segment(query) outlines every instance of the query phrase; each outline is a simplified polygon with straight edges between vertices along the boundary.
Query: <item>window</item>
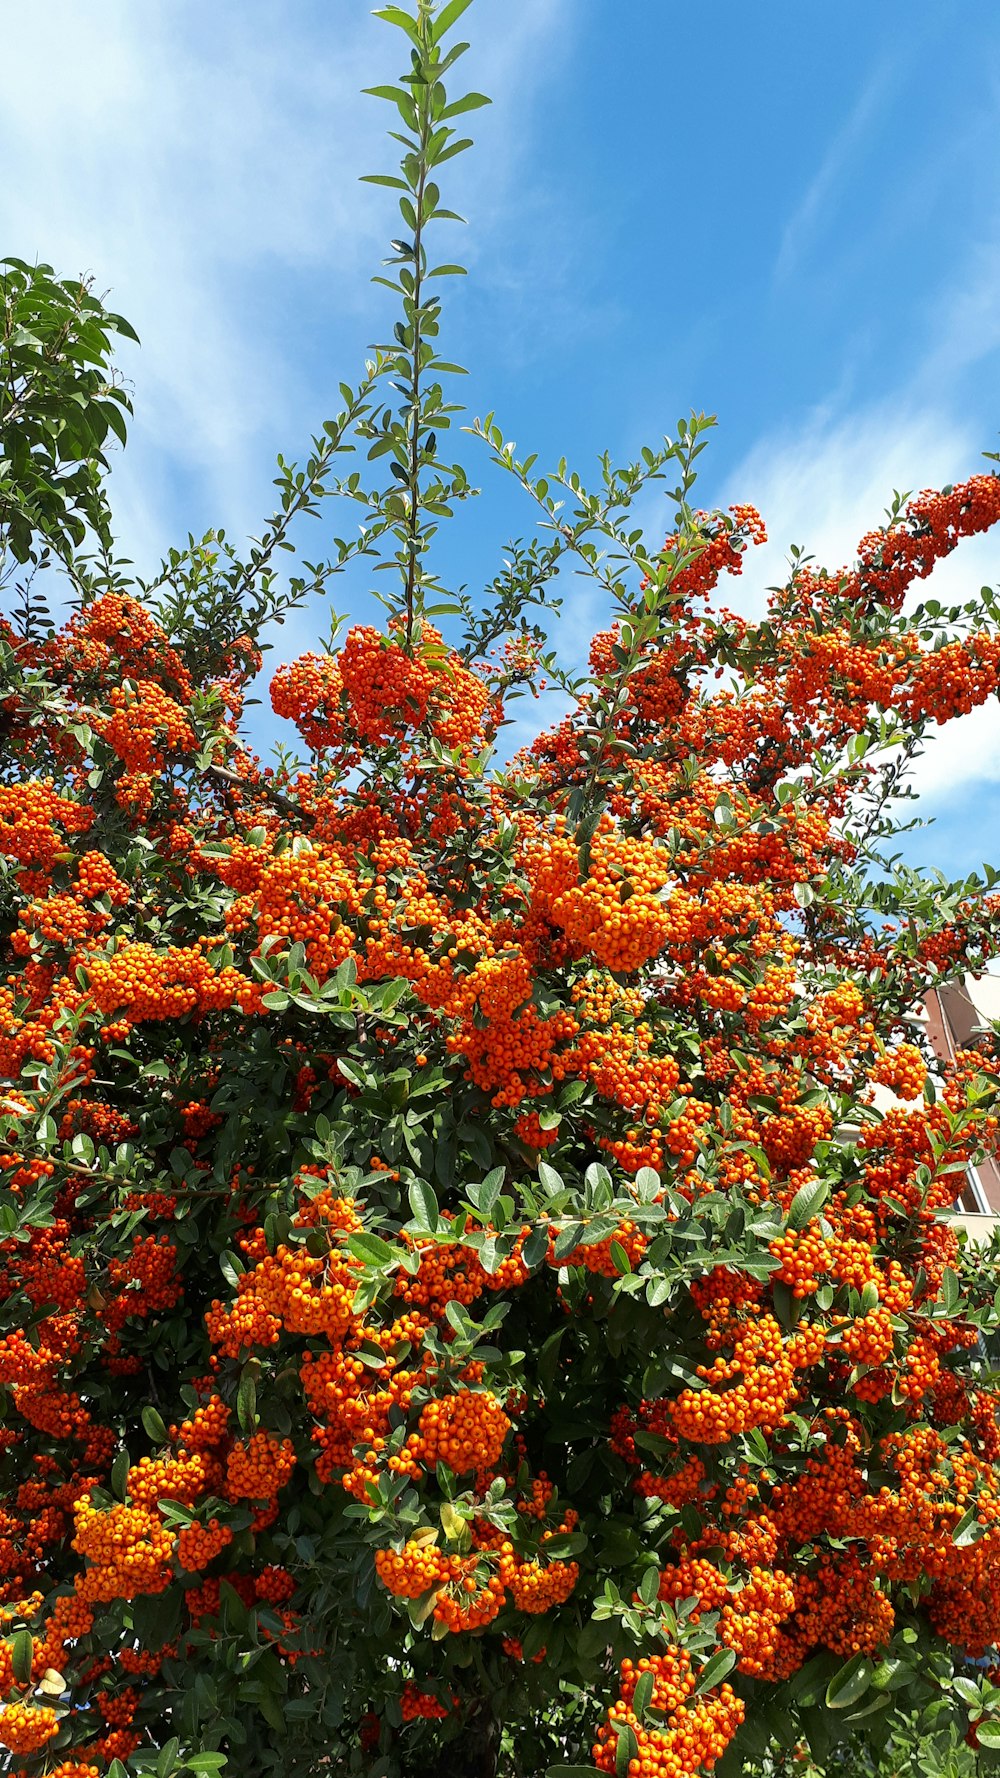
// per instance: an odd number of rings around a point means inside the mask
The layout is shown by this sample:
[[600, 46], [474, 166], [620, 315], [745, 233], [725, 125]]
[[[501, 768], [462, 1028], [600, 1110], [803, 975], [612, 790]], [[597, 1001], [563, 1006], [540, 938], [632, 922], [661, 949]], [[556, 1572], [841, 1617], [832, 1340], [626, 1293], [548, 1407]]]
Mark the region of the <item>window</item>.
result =
[[991, 1214], [991, 1208], [975, 1168], [970, 1165], [967, 1169], [965, 1186], [956, 1203], [958, 1209], [969, 1214]]

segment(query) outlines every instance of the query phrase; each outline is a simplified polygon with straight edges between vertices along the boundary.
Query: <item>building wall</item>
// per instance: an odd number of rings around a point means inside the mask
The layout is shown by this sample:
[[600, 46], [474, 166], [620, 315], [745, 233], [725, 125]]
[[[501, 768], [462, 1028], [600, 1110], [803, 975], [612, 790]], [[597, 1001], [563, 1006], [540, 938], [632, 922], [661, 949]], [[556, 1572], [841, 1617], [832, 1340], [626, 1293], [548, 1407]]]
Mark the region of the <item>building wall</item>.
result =
[[[978, 978], [969, 975], [960, 983], [954, 983], [929, 993], [924, 1004], [926, 1034], [935, 1053], [943, 1060], [952, 1059], [958, 1049], [969, 1047], [977, 1031], [994, 1020], [1000, 1020], [1000, 977], [989, 975]], [[992, 1156], [970, 1171], [970, 1180], [957, 1201], [958, 1209], [973, 1219], [979, 1216], [1000, 1216], [1000, 1167]]]

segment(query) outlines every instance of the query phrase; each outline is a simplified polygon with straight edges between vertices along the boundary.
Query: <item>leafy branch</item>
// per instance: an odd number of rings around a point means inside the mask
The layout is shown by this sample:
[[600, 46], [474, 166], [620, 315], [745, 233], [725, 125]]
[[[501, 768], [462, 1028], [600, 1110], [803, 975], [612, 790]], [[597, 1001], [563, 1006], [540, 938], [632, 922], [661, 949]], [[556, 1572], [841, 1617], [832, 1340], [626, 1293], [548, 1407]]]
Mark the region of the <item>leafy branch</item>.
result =
[[393, 344], [379, 348], [400, 404], [358, 426], [359, 433], [369, 441], [369, 460], [388, 455], [393, 482], [378, 504], [397, 545], [393, 560], [402, 581], [399, 599], [383, 601], [400, 621], [408, 649], [419, 643], [421, 615], [454, 615], [461, 609], [449, 599], [429, 608], [425, 595], [443, 590], [426, 563], [437, 520], [451, 515], [451, 502], [472, 494], [462, 465], [438, 466], [438, 435], [449, 428], [457, 405], [445, 401], [441, 377], [464, 374], [464, 368], [437, 355], [441, 303], [435, 291], [429, 289], [432, 280], [464, 275], [465, 267], [452, 263], [430, 264], [426, 236], [432, 222], [463, 220], [443, 205], [434, 170], [471, 147], [470, 139], [458, 137], [453, 120], [490, 102], [475, 91], [449, 101], [443, 78], [470, 46], [458, 41], [445, 51], [442, 42], [471, 0], [452, 0], [440, 10], [429, 0], [418, 0], [415, 15], [393, 5], [381, 9], [374, 15], [402, 32], [409, 41], [411, 66], [398, 85], [366, 89], [395, 108], [404, 130], [389, 133], [404, 148], [399, 175], [369, 174], [366, 181], [396, 191], [405, 235], [392, 241], [393, 255], [383, 263], [395, 269], [395, 276], [373, 279], [401, 298], [402, 318], [395, 323]]

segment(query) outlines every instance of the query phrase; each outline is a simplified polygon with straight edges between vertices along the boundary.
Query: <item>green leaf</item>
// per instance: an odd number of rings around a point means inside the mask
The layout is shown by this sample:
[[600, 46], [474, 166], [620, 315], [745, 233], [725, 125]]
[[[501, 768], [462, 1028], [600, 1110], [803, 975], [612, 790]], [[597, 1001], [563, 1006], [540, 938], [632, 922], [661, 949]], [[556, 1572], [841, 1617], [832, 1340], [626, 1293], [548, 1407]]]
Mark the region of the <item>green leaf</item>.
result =
[[29, 1629], [21, 1628], [10, 1640], [13, 1676], [19, 1684], [26, 1685], [30, 1682], [33, 1662], [33, 1639]]
[[862, 1702], [859, 1707], [850, 1709], [846, 1714], [843, 1720], [852, 1724], [892, 1709], [892, 1698], [888, 1695], [875, 1694], [866, 1702]]
[[941, 1298], [942, 1306], [946, 1314], [953, 1315], [959, 1305], [961, 1298], [961, 1292], [958, 1277], [952, 1268], [946, 1267], [943, 1272], [941, 1286]]
[[525, 1242], [522, 1251], [522, 1258], [525, 1265], [529, 1270], [533, 1270], [543, 1262], [548, 1250], [548, 1235], [546, 1229], [543, 1227], [534, 1229]]
[[422, 1230], [434, 1231], [439, 1227], [440, 1216], [438, 1200], [432, 1186], [422, 1179], [412, 1182], [408, 1190], [408, 1198], [413, 1217]]
[[552, 1536], [545, 1545], [546, 1554], [559, 1560], [581, 1554], [588, 1546], [588, 1537], [583, 1532], [570, 1532]]
[[648, 1568], [644, 1573], [638, 1589], [639, 1596], [644, 1604], [651, 1605], [657, 1601], [661, 1577], [660, 1571], [655, 1564]]
[[125, 1496], [130, 1465], [129, 1455], [125, 1449], [117, 1453], [111, 1467], [110, 1478], [111, 1489], [118, 1500], [124, 1500]]
[[632, 1706], [634, 1713], [640, 1720], [644, 1719], [652, 1697], [654, 1686], [654, 1676], [652, 1672], [647, 1671], [642, 1674], [635, 1687]]
[[156, 1768], [157, 1778], [171, 1778], [175, 1770], [180, 1747], [180, 1743], [178, 1737], [173, 1737], [164, 1744], [157, 1761]]
[[250, 1610], [228, 1579], [223, 1578], [220, 1583], [220, 1617], [225, 1628], [244, 1632], [250, 1622]]
[[787, 1216], [787, 1227], [800, 1232], [815, 1216], [829, 1196], [830, 1187], [828, 1182], [820, 1178], [809, 1181], [799, 1189], [792, 1201]]
[[772, 1283], [772, 1299], [776, 1316], [783, 1329], [790, 1330], [796, 1326], [803, 1312], [804, 1306], [803, 1300], [794, 1296], [791, 1287], [779, 1278]]
[[422, 48], [418, 29], [413, 18], [398, 6], [390, 5], [376, 11], [373, 16], [404, 31], [417, 48]]
[[468, 1519], [454, 1507], [451, 1503], [446, 1501], [442, 1504], [439, 1514], [442, 1530], [448, 1540], [454, 1542], [464, 1539], [468, 1530]]
[[981, 1746], [990, 1749], [1000, 1749], [1000, 1722], [991, 1722], [983, 1721], [976, 1729], [976, 1736]]
[[866, 1656], [858, 1654], [851, 1658], [830, 1680], [825, 1696], [826, 1706], [831, 1709], [845, 1709], [857, 1702], [869, 1688], [875, 1672], [875, 1663]]
[[708, 1661], [700, 1672], [696, 1686], [696, 1694], [700, 1695], [722, 1682], [736, 1665], [737, 1657], [735, 1650], [725, 1648], [717, 1651]]
[[635, 1176], [635, 1186], [640, 1199], [644, 1203], [650, 1203], [660, 1189], [660, 1178], [656, 1171], [648, 1167], [644, 1167], [639, 1169]]
[[448, 120], [454, 117], [491, 104], [491, 98], [473, 91], [459, 99], [450, 103], [441, 114], [443, 120]]
[[630, 1725], [626, 1723], [618, 1731], [616, 1746], [616, 1778], [628, 1778], [630, 1762], [638, 1756], [638, 1743], [636, 1735]]
[[400, 110], [405, 106], [408, 110], [412, 108], [412, 98], [404, 89], [392, 86], [383, 85], [363, 89], [364, 94], [392, 103]]
[[473, 0], [448, 0], [448, 2], [432, 21], [432, 35], [435, 42], [439, 42], [470, 6]]
[[272, 1728], [279, 1732], [284, 1731], [286, 1724], [285, 1712], [279, 1698], [270, 1693], [264, 1693], [259, 1697], [257, 1706], [264, 1718]]
[[498, 1166], [491, 1171], [474, 1192], [470, 1191], [471, 1201], [475, 1203], [484, 1218], [488, 1218], [493, 1210], [501, 1194], [506, 1176], [506, 1169]]
[[405, 191], [409, 189], [404, 181], [397, 176], [373, 174], [360, 176], [360, 181], [383, 187]]
[[985, 1535], [987, 1527], [980, 1521], [976, 1507], [972, 1505], [963, 1515], [953, 1528], [952, 1537], [954, 1543], [962, 1548], [976, 1543]]
[[142, 1408], [141, 1416], [142, 1424], [147, 1435], [154, 1444], [162, 1445], [166, 1443], [168, 1438], [167, 1428], [160, 1414], [154, 1406], [148, 1404]]
[[259, 1370], [259, 1361], [252, 1361], [244, 1367], [239, 1380], [236, 1405], [239, 1424], [244, 1431], [253, 1431], [257, 1422], [257, 1377]]
[[577, 1220], [569, 1223], [559, 1232], [554, 1244], [554, 1258], [558, 1262], [575, 1251], [578, 1246], [585, 1227], [582, 1221]]
[[397, 1257], [395, 1249], [387, 1242], [372, 1233], [365, 1231], [350, 1236], [347, 1243], [348, 1249], [355, 1257], [361, 1259], [366, 1264], [381, 1269], [388, 1267]]

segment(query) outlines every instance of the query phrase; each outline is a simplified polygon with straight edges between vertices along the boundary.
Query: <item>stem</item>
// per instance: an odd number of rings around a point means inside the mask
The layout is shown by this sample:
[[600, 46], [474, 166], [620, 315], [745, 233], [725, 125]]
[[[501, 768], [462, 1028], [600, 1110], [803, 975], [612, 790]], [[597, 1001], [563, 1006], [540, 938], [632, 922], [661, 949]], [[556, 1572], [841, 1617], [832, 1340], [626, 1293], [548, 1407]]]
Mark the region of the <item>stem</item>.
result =
[[500, 1726], [489, 1704], [484, 1701], [470, 1718], [463, 1733], [448, 1751], [452, 1755], [448, 1766], [456, 1778], [496, 1778], [500, 1735]]
[[[413, 371], [411, 391], [409, 484], [410, 502], [408, 526], [408, 554], [406, 592], [406, 643], [409, 648], [412, 644], [415, 609], [416, 573], [419, 550], [420, 388], [422, 334], [421, 329], [421, 314], [424, 255], [422, 240], [424, 196], [427, 172], [424, 155], [421, 154], [415, 206], [413, 319]], [[429, 86], [425, 86], [421, 123], [421, 146], [426, 147], [429, 125]]]

